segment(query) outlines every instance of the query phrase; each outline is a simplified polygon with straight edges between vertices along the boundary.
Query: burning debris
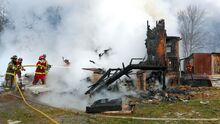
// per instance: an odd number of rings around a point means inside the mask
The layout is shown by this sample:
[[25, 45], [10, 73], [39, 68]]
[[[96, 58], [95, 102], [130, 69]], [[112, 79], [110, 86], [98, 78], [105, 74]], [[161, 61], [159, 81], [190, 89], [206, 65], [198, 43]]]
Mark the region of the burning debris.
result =
[[[90, 86], [90, 89], [84, 94], [89, 94], [91, 95], [95, 93], [95, 92], [99, 92], [102, 88], [106, 88], [111, 84], [113, 83], [122, 76], [125, 75], [129, 77], [130, 77], [129, 74], [130, 72], [131, 74], [131, 70], [134, 69], [151, 70], [158, 70], [165, 71], [166, 67], [160, 66], [153, 66], [145, 64], [144, 62], [140, 62], [139, 64], [132, 64], [132, 61], [138, 58], [133, 58], [135, 59], [131, 59], [130, 64], [127, 66], [125, 68], [123, 63], [123, 69], [118, 68], [112, 69], [107, 70], [98, 81], [94, 84]], [[163, 85], [165, 85], [165, 77], [163, 74]]]
[[[137, 69], [142, 70], [142, 73], [137, 74], [138, 79], [139, 77], [140, 86], [144, 87], [142, 82], [148, 82], [148, 84], [151, 84], [157, 82], [161, 83], [163, 87], [162, 87], [164, 91], [166, 89], [165, 80], [165, 76], [170, 76], [170, 81], [178, 83], [179, 69], [179, 56], [178, 41], [181, 39], [178, 37], [173, 37], [167, 36], [165, 28], [165, 21], [162, 19], [157, 22], [156, 23], [156, 27], [152, 29], [150, 29], [150, 27], [147, 22], [147, 37], [145, 45], [146, 45], [148, 55], [148, 59], [146, 61], [142, 58], [135, 58], [131, 59], [130, 64], [125, 67], [123, 63], [123, 68], [111, 68], [105, 72], [99, 80], [94, 84], [90, 86], [90, 89], [84, 94], [94, 94], [95, 92], [99, 92], [102, 88], [106, 88], [117, 80], [124, 75], [130, 78], [129, 74], [130, 74], [133, 69]], [[133, 59], [134, 60], [138, 60], [141, 62], [138, 64], [132, 64]], [[148, 72], [151, 71], [150, 75], [143, 76], [144, 73]], [[101, 56], [105, 53], [106, 53], [111, 49], [107, 49], [104, 53], [99, 55]]]
[[148, 89], [147, 91], [141, 92], [138, 93], [138, 98], [139, 98], [143, 100], [147, 100], [151, 102], [155, 101], [164, 102], [172, 102], [181, 101], [185, 102], [191, 99], [192, 95], [192, 93], [191, 95], [192, 90], [188, 90], [176, 88], [171, 88], [164, 91], [157, 89]]
[[65, 57], [62, 57], [63, 61], [66, 65], [70, 65], [70, 61], [69, 60], [64, 58]]
[[91, 71], [98, 74], [102, 74], [106, 71], [104, 69], [98, 68], [81, 68], [84, 70]]
[[[101, 59], [103, 55], [109, 56], [109, 52], [113, 49], [111, 48], [107, 48], [109, 49], [102, 50], [104, 51], [98, 54], [99, 59]], [[98, 50], [95, 50], [96, 53], [98, 53]]]
[[91, 63], [96, 64], [95, 61], [91, 60], [88, 61], [91, 62]]

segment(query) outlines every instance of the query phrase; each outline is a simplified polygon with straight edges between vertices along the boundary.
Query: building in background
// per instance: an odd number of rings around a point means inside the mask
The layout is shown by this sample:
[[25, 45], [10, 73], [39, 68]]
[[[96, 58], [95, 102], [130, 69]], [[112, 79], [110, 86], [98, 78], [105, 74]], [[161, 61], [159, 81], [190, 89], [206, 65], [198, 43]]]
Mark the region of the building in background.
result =
[[208, 76], [220, 75], [220, 53], [194, 53], [192, 54], [188, 57], [185, 59], [184, 64], [184, 72], [188, 71], [186, 69], [187, 62], [188, 64], [189, 62], [192, 66], [192, 74], [197, 75], [210, 75]]

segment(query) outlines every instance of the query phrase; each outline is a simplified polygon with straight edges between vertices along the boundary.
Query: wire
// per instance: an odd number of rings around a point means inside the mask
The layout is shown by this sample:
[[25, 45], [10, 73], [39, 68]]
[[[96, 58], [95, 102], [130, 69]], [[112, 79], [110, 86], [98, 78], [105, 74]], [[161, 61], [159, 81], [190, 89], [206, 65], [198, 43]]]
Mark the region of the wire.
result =
[[[74, 67], [66, 66], [62, 66], [56, 65], [52, 65], [52, 68], [72, 68]], [[31, 65], [21, 65], [24, 67], [36, 67], [36, 65], [35, 65], [29, 64]]]
[[32, 64], [28, 65], [21, 65], [24, 67], [36, 67], [36, 65], [30, 65]]

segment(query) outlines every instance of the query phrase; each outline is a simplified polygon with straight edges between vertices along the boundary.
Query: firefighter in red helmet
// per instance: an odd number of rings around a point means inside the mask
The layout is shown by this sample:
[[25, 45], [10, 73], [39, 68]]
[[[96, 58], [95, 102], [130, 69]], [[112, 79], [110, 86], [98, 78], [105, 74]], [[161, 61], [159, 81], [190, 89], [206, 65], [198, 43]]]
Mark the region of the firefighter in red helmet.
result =
[[46, 76], [45, 72], [47, 67], [46, 66], [45, 60], [44, 56], [40, 56], [39, 59], [39, 60], [36, 65], [36, 68], [34, 80], [32, 83], [34, 85], [36, 85], [39, 80], [41, 80], [41, 81], [44, 86], [45, 82], [45, 74]]

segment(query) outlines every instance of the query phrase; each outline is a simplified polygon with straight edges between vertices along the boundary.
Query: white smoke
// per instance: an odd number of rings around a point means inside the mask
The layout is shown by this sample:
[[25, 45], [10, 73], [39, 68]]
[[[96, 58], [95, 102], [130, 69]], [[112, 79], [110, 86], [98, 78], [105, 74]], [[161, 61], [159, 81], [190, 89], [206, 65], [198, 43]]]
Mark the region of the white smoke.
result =
[[[47, 85], [53, 89], [53, 92], [43, 96], [41, 100], [52, 105], [66, 107], [71, 107], [83, 110], [88, 102], [83, 93], [87, 90], [88, 83], [79, 81], [92, 74], [82, 70], [83, 67], [97, 67], [96, 65], [89, 63], [89, 60], [93, 60], [101, 66], [98, 67], [110, 68], [121, 66], [121, 62], [125, 62], [127, 64], [132, 57], [144, 57], [146, 54], [145, 42], [146, 36], [146, 21], [149, 20], [151, 27], [155, 26], [155, 21], [164, 18], [166, 23], [167, 35], [178, 35], [177, 30], [178, 25], [176, 15], [177, 11], [187, 5], [186, 3], [179, 0], [163, 1], [165, 0], [79, 0], [52, 0], [39, 0], [35, 1], [25, 0], [3, 0], [9, 22], [5, 27], [4, 32], [1, 33], [1, 45], [0, 62], [1, 66], [0, 70], [0, 74], [4, 74], [11, 56], [16, 54], [24, 59], [23, 64], [34, 64], [37, 62], [39, 55], [46, 53], [48, 61], [52, 66], [47, 79]], [[108, 48], [112, 49], [109, 56], [104, 56], [100, 60], [95, 50], [101, 51]], [[70, 60], [71, 64], [70, 68], [55, 68], [57, 66], [63, 65], [62, 55]], [[28, 69], [26, 71], [34, 73], [34, 69]], [[70, 94], [65, 94], [65, 91], [70, 91]], [[62, 95], [58, 92], [64, 92]]]

